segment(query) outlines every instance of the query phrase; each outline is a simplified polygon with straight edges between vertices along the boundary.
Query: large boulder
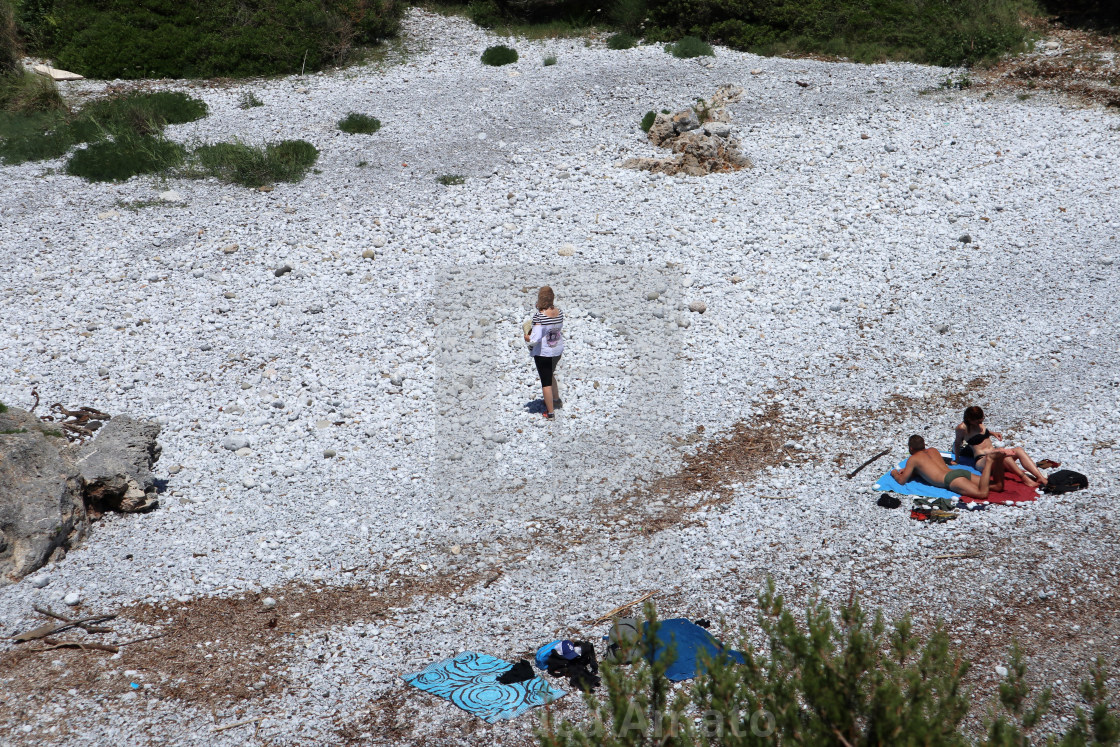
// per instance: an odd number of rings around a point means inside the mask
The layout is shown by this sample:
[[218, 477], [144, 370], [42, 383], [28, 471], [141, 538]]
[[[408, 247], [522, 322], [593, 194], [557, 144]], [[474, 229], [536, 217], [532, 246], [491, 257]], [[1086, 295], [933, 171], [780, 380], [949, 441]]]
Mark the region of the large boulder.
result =
[[656, 146], [670, 149], [677, 156], [661, 158], [631, 158], [621, 163], [623, 167], [669, 174], [683, 174], [699, 176], [748, 168], [754, 164], [740, 151], [740, 142], [732, 136], [731, 118], [726, 106], [741, 100], [744, 93], [743, 87], [727, 84], [719, 88], [710, 100], [698, 99], [696, 105], [673, 114], [659, 113], [655, 118], [647, 134], [650, 141]]
[[161, 427], [156, 423], [120, 416], [109, 421], [93, 439], [81, 445], [70, 445], [57, 423], [43, 422], [27, 411], [11, 408], [0, 414], [0, 585], [17, 581], [78, 544], [88, 533], [91, 520], [107, 510], [140, 511], [156, 507], [158, 490], [151, 469], [162, 449], [156, 441]]
[[90, 441], [78, 450], [74, 461], [84, 485], [86, 501], [90, 508], [99, 513], [108, 510], [131, 512], [146, 510], [155, 506], [158, 492], [151, 469], [163, 450], [156, 441], [161, 428], [156, 422], [136, 420], [126, 415], [119, 415], [102, 427], [96, 438]]
[[84, 502], [81, 481], [70, 462], [63, 457], [61, 449], [67, 443], [62, 434], [46, 427], [36, 418], [23, 411], [11, 409], [0, 415], [0, 585], [14, 581], [42, 567], [60, 547], [64, 549], [80, 541], [88, 531], [89, 521]]

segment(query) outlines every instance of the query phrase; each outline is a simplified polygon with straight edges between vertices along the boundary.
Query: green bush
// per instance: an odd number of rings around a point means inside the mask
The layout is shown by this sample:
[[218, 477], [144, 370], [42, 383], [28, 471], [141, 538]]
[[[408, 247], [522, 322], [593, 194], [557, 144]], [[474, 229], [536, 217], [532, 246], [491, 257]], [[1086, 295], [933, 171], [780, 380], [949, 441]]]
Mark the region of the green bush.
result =
[[656, 118], [656, 113], [651, 110], [646, 113], [641, 120], [640, 125], [641, 129], [645, 132], [648, 133], [652, 126]]
[[487, 48], [481, 55], [481, 60], [483, 64], [493, 66], [500, 66], [513, 63], [518, 60], [518, 54], [516, 50], [504, 45], [495, 45]]
[[244, 91], [240, 97], [238, 107], [244, 110], [264, 106], [264, 103], [251, 91]]
[[1022, 48], [1029, 35], [1019, 16], [1038, 10], [1033, 0], [650, 0], [647, 39], [665, 41], [691, 34], [735, 48], [763, 54], [794, 53], [818, 53], [843, 56], [867, 63], [894, 59], [942, 65], [972, 64]]
[[551, 55], [544, 58], [543, 62], [543, 66], [552, 66], [557, 64], [557, 60], [556, 56], [551, 56]]
[[159, 173], [183, 163], [185, 152], [183, 147], [159, 136], [131, 134], [117, 136], [114, 140], [97, 142], [75, 152], [66, 164], [66, 173], [93, 181], [123, 181], [135, 175], [150, 173]]
[[648, 9], [646, 0], [616, 0], [610, 5], [608, 16], [614, 25], [623, 32], [635, 36], [641, 36], [645, 27], [645, 21]]
[[621, 32], [610, 36], [607, 41], [607, 48], [614, 50], [624, 50], [632, 48], [637, 45], [637, 39], [629, 34]]
[[344, 62], [354, 44], [367, 44], [395, 33], [405, 6], [397, 0], [196, 0], [186, 3], [169, 0], [149, 0], [141, 4], [130, 0], [38, 0], [20, 17], [36, 31], [40, 52], [51, 54], [59, 66], [96, 78], [201, 77], [278, 74], [321, 69], [324, 65]]
[[352, 134], [370, 134], [375, 133], [381, 128], [381, 121], [375, 118], [364, 114], [354, 112], [350, 112], [347, 116], [338, 122], [338, 128], [343, 131]]
[[214, 176], [224, 181], [236, 183], [251, 187], [258, 187], [281, 181], [298, 183], [317, 160], [319, 152], [312, 144], [302, 140], [287, 140], [276, 144], [270, 144], [260, 148], [237, 143], [221, 143], [199, 147], [194, 152], [195, 169], [188, 175], [203, 176]]
[[466, 7], [466, 16], [477, 25], [483, 28], [494, 28], [505, 21], [505, 17], [502, 11], [494, 0], [472, 0]]
[[8, 410], [7, 406], [2, 402], [0, 402], [0, 414], [7, 412]]
[[437, 182], [445, 186], [449, 186], [462, 185], [465, 181], [465, 177], [461, 175], [451, 174], [446, 174], [438, 177]]
[[[702, 657], [707, 671], [670, 699], [672, 687], [664, 676], [673, 652], [651, 665], [649, 643], [660, 627], [653, 606], [647, 604], [646, 615], [650, 632], [637, 646], [638, 661], [630, 670], [608, 663], [600, 669], [606, 696], [584, 693], [591, 720], [587, 724], [555, 723], [545, 710], [537, 735], [541, 747], [672, 745], [676, 747], [778, 744], [794, 747], [898, 745], [1006, 747], [1031, 745], [1030, 733], [1049, 706], [1048, 689], [1033, 697], [1024, 680], [1025, 666], [1017, 646], [1012, 648], [1007, 675], [999, 690], [1000, 712], [991, 712], [984, 737], [973, 741], [961, 730], [973, 701], [963, 684], [970, 665], [951, 649], [949, 631], [939, 624], [924, 642], [917, 640], [907, 616], [888, 626], [880, 615], [867, 616], [856, 601], [843, 606], [836, 615], [822, 601], [811, 602], [803, 623], [795, 619], [771, 584], [760, 594], [759, 627], [767, 642], [756, 649], [743, 634], [740, 646], [745, 664]], [[1120, 735], [1120, 714], [1110, 707], [1103, 666], [1099, 660], [1080, 692], [1089, 712], [1079, 708], [1071, 728], [1054, 743], [1062, 745], [1116, 745]]]
[[687, 59], [703, 56], [714, 56], [714, 52], [711, 46], [696, 36], [686, 36], [674, 43], [666, 46], [666, 51], [678, 58]]
[[18, 114], [30, 114], [38, 112], [65, 111], [66, 107], [56, 84], [50, 78], [30, 72], [18, 72], [10, 75], [0, 75], [0, 111]]

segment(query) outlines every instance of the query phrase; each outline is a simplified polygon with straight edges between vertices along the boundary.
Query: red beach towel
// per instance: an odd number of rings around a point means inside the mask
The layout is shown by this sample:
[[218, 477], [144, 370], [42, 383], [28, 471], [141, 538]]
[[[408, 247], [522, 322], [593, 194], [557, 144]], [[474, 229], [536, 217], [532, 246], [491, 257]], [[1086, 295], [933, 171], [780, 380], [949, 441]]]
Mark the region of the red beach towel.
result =
[[[1005, 475], [1004, 490], [1000, 492], [990, 491], [987, 501], [994, 504], [1011, 504], [1036, 501], [1038, 497], [1037, 489], [1028, 487], [1014, 475], [1009, 473]], [[976, 503], [982, 501], [962, 495], [961, 501], [967, 503]]]

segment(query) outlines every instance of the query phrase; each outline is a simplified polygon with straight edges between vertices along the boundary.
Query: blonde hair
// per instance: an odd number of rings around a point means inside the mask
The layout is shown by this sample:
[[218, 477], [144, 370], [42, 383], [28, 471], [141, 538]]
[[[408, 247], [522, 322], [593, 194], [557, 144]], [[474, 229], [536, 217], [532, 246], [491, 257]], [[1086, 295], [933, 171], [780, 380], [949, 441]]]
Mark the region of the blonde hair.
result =
[[553, 306], [555, 298], [553, 290], [550, 286], [542, 286], [538, 292], [536, 307], [538, 311], [543, 311]]

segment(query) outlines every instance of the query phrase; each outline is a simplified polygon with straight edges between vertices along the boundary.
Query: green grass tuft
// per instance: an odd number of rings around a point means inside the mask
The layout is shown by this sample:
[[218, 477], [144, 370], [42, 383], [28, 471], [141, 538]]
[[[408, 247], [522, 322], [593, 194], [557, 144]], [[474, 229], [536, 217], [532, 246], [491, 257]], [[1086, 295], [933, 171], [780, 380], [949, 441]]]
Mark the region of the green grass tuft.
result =
[[438, 177], [437, 182], [445, 186], [462, 185], [465, 181], [465, 177], [461, 175], [451, 174], [446, 174]]
[[517, 62], [518, 58], [518, 54], [516, 50], [504, 45], [496, 45], [487, 48], [481, 55], [481, 60], [483, 64], [491, 66], [500, 66]]
[[258, 187], [275, 182], [299, 182], [318, 159], [319, 151], [311, 144], [302, 140], [287, 140], [279, 143], [266, 145], [262, 148], [236, 143], [221, 143], [199, 147], [193, 154], [194, 168], [187, 175], [213, 176], [225, 181], [252, 187]]
[[704, 56], [714, 56], [714, 50], [710, 45], [699, 38], [694, 36], [685, 36], [675, 43], [667, 45], [665, 49], [675, 57], [683, 59], [689, 59]]
[[641, 120], [640, 125], [641, 129], [645, 132], [648, 133], [652, 126], [656, 118], [656, 113], [651, 110], [645, 114]]
[[65, 167], [68, 174], [81, 177], [91, 181], [123, 181], [140, 174], [159, 173], [182, 164], [185, 156], [185, 148], [160, 136], [130, 134], [117, 136], [114, 140], [93, 143], [74, 152]]
[[16, 114], [30, 114], [55, 111], [65, 112], [67, 108], [55, 83], [49, 78], [27, 71], [23, 71], [12, 75], [0, 75], [0, 111]]
[[264, 106], [264, 103], [251, 91], [244, 91], [239, 100], [239, 108], [244, 110], [252, 108]]
[[544, 58], [543, 63], [544, 66], [552, 66], [557, 64], [557, 56], [549, 56]]
[[612, 50], [624, 50], [634, 48], [637, 44], [637, 39], [632, 35], [625, 33], [617, 33], [608, 38], [607, 43], [607, 47]]
[[26, 433], [26, 429], [21, 428], [19, 429], [4, 429], [0, 430], [0, 435], [12, 435]]
[[377, 132], [381, 126], [380, 120], [364, 114], [354, 112], [350, 112], [348, 115], [337, 123], [340, 130], [351, 134], [372, 134]]

